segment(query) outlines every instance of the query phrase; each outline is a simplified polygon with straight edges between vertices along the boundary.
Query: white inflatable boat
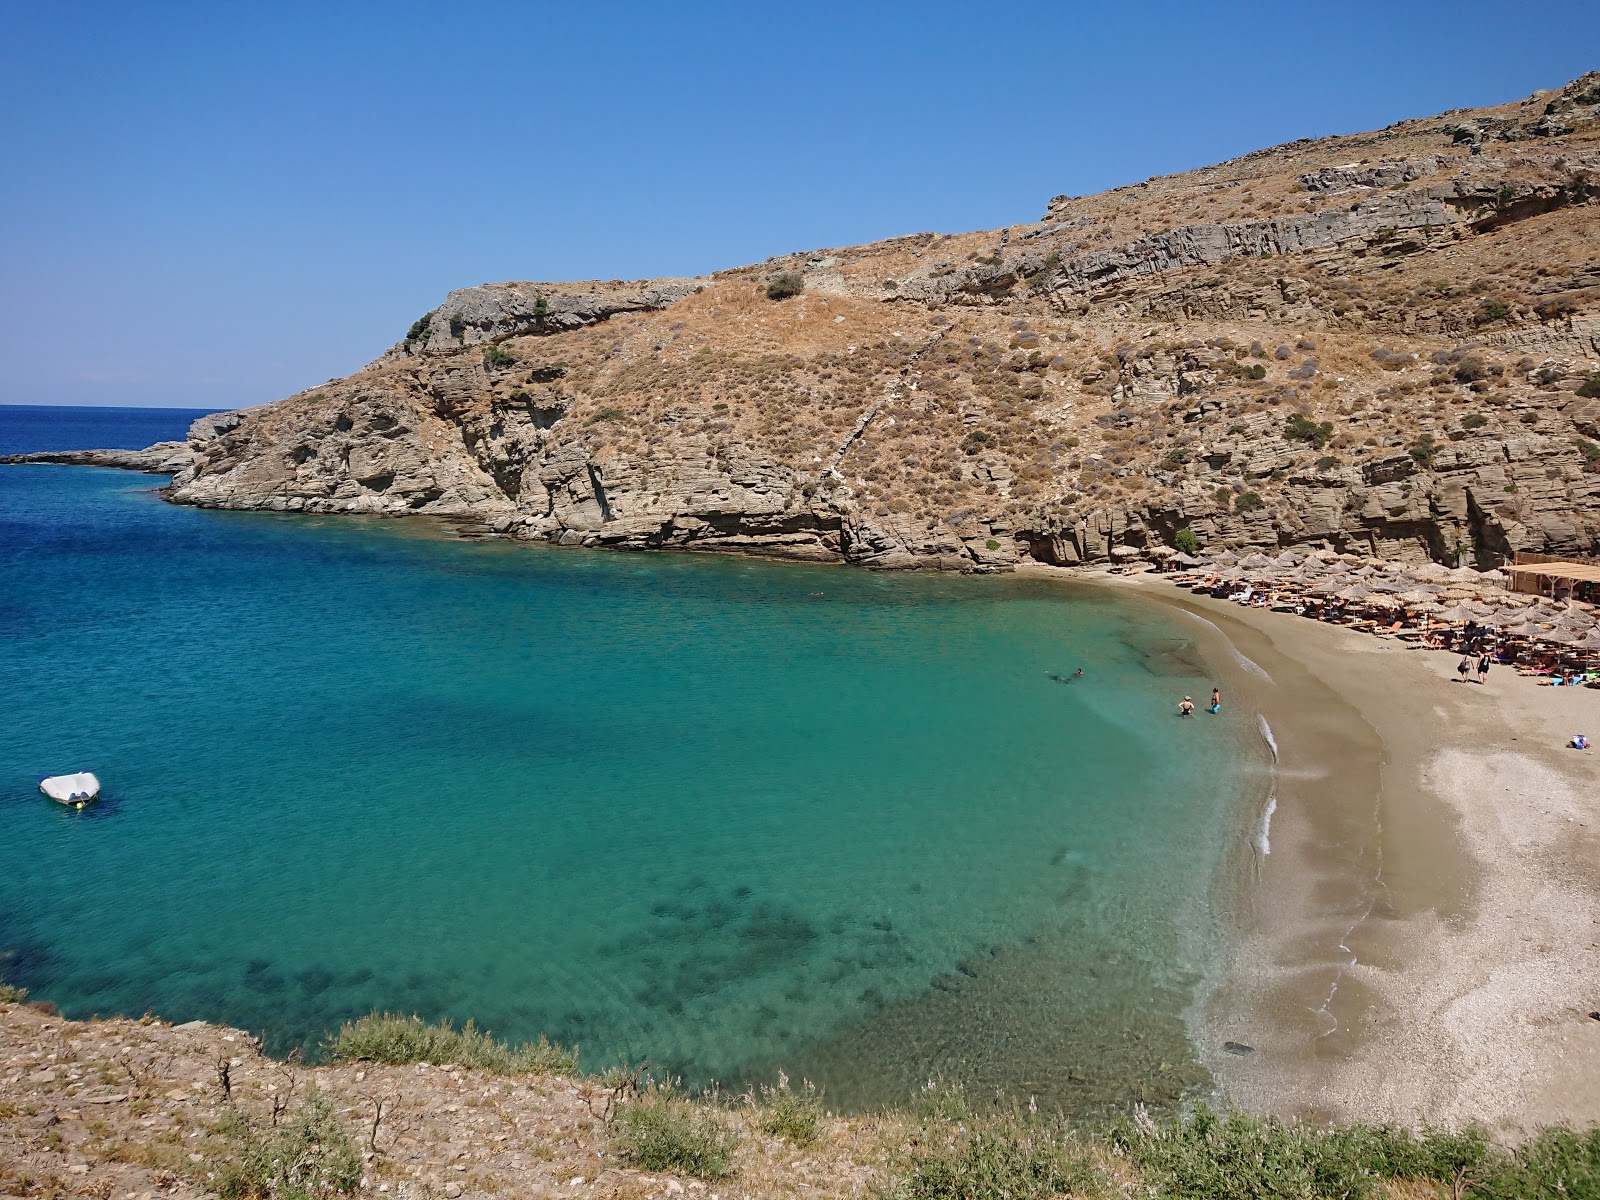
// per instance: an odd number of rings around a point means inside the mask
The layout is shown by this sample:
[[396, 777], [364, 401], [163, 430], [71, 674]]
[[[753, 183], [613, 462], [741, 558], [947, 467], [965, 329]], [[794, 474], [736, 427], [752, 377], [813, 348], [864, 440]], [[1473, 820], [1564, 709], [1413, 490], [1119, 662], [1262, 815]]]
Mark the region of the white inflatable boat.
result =
[[76, 807], [80, 807], [98, 798], [102, 786], [93, 773], [81, 772], [73, 774], [42, 778], [39, 789], [53, 800]]

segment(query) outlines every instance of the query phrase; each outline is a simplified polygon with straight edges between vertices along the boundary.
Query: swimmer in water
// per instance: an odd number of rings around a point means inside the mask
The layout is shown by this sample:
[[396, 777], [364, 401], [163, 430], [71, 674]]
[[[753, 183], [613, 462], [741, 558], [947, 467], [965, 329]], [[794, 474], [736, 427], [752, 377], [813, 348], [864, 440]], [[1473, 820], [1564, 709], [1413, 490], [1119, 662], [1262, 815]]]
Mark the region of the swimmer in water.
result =
[[1082, 677], [1084, 673], [1081, 667], [1075, 671], [1074, 678], [1078, 678]]
[[1179, 715], [1183, 717], [1192, 717], [1194, 713], [1194, 704], [1191, 697], [1185, 696], [1179, 705]]

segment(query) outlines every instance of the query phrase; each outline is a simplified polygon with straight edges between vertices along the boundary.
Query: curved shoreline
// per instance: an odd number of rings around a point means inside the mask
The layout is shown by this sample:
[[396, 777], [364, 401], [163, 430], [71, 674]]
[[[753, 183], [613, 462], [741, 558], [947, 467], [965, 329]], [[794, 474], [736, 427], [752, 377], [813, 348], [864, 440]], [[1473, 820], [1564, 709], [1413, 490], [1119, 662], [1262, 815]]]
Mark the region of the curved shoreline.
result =
[[[1600, 999], [1600, 758], [1563, 748], [1570, 734], [1600, 729], [1600, 692], [1542, 687], [1505, 669], [1484, 686], [1451, 683], [1454, 657], [1295, 617], [1193, 596], [1158, 578], [1073, 571], [1074, 579], [1123, 587], [1208, 620], [1276, 679], [1250, 696], [1283, 744], [1270, 849], [1254, 882], [1237, 870], [1227, 874], [1247, 892], [1224, 977], [1209, 1008], [1201, 1053], [1229, 1100], [1252, 1110], [1315, 1118], [1457, 1125], [1477, 1121], [1510, 1138], [1557, 1121], [1586, 1126], [1600, 1121]], [[1222, 1052], [1225, 1040], [1254, 1047], [1249, 1055]]]

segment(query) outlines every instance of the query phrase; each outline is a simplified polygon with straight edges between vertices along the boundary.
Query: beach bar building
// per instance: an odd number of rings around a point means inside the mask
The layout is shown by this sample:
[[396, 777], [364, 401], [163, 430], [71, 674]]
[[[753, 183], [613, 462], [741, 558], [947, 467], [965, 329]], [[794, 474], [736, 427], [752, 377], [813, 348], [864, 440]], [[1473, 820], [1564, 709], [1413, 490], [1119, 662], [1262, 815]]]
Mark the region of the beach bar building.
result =
[[1578, 556], [1557, 556], [1518, 551], [1515, 563], [1501, 568], [1508, 575], [1508, 588], [1513, 591], [1548, 596], [1557, 599], [1575, 599], [1593, 602], [1600, 598], [1600, 560]]

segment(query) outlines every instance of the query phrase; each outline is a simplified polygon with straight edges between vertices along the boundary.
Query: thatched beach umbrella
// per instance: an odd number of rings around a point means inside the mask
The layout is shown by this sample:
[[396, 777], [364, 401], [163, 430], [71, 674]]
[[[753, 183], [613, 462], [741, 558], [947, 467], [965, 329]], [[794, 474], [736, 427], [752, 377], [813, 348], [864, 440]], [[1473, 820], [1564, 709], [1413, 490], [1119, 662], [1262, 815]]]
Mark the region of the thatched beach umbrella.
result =
[[1436, 583], [1446, 581], [1449, 577], [1449, 569], [1435, 563], [1427, 563], [1406, 569], [1406, 573], [1409, 578], [1418, 582]]
[[1525, 639], [1537, 638], [1545, 632], [1544, 626], [1532, 621], [1525, 620], [1521, 622], [1505, 627], [1502, 632], [1509, 636]]
[[1439, 612], [1439, 606], [1433, 600], [1433, 594], [1420, 588], [1413, 587], [1398, 593], [1396, 598], [1399, 602], [1420, 610], [1426, 604], [1432, 611]]
[[1345, 587], [1336, 594], [1338, 599], [1353, 602], [1361, 602], [1370, 599], [1374, 594], [1371, 590], [1358, 582]]
[[1463, 624], [1472, 621], [1476, 621], [1480, 615], [1477, 611], [1460, 604], [1457, 604], [1438, 613], [1438, 619], [1443, 622], [1454, 624]]

